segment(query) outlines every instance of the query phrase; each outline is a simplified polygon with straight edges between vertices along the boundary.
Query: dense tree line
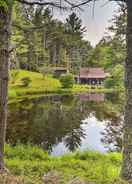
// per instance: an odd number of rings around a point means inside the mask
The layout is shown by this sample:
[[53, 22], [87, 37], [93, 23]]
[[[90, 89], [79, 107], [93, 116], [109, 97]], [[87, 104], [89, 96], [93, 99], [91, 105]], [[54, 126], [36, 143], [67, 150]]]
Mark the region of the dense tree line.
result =
[[20, 4], [16, 4], [14, 9], [13, 24], [12, 42], [14, 49], [12, 56], [11, 68], [20, 68], [35, 71], [39, 71], [41, 67], [52, 66], [60, 66], [69, 67], [68, 69], [74, 72], [76, 72], [83, 61], [86, 60], [92, 48], [89, 42], [83, 40], [83, 35], [85, 31], [85, 27], [82, 26], [82, 21], [74, 12], [69, 15], [66, 19], [65, 23], [58, 20], [53, 17], [52, 12], [50, 8], [45, 8], [38, 6], [34, 7], [22, 5]]
[[124, 84], [124, 69], [126, 54], [126, 43], [125, 39], [126, 27], [126, 19], [127, 21], [125, 6], [124, 4], [121, 4], [117, 12], [113, 17], [110, 23], [112, 24], [107, 28], [106, 33], [106, 34], [99, 42], [96, 46], [90, 53], [89, 57], [87, 59], [87, 66], [100, 67], [104, 68], [104, 69], [109, 75], [106, 80], [106, 87], [115, 87], [119, 89], [119, 88], [123, 88]]

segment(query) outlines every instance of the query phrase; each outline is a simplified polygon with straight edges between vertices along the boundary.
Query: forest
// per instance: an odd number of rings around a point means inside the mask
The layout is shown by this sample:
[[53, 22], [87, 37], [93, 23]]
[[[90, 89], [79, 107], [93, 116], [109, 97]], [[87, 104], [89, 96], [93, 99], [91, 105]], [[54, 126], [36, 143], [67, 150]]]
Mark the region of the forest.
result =
[[[76, 85], [71, 89], [61, 89], [59, 82], [50, 76], [54, 76], [54, 72], [55, 68], [64, 68], [71, 73], [72, 77], [79, 73], [80, 68], [98, 67], [103, 68], [105, 72], [109, 74], [105, 81], [104, 89], [96, 89], [96, 91], [109, 91], [114, 89], [123, 91], [123, 81], [124, 71], [123, 67], [125, 58], [125, 51], [126, 53], [124, 37], [126, 26], [126, 17], [122, 11], [122, 5], [119, 9], [118, 15], [115, 15], [111, 21], [111, 26], [107, 28], [107, 33], [94, 48], [92, 46], [89, 41], [84, 40], [84, 35], [86, 31], [86, 27], [83, 26], [82, 21], [74, 11], [62, 22], [54, 18], [51, 8], [43, 8], [39, 6], [31, 7], [16, 3], [14, 7], [13, 16], [13, 30], [11, 39], [12, 47], [10, 67], [11, 71], [10, 78], [9, 98], [13, 99], [20, 96], [25, 96], [28, 94], [54, 93], [65, 93], [68, 91], [75, 93], [85, 91], [92, 90], [90, 86]], [[20, 88], [23, 84], [23, 78], [30, 82], [30, 88], [26, 89]], [[36, 71], [36, 78], [38, 73], [42, 74], [45, 78], [41, 78], [38, 74], [39, 80], [35, 79], [35, 73]], [[111, 32], [114, 34], [111, 36]]]
[[[104, 35], [98, 43], [94, 46], [85, 38], [85, 34], [89, 30], [83, 23], [82, 18], [78, 12], [82, 11], [82, 7], [92, 2], [96, 4], [96, 0], [80, 1], [79, 3], [66, 0], [62, 1], [22, 0], [1, 0], [0, 3], [0, 184], [129, 184], [132, 180], [132, 152], [131, 148], [132, 144], [131, 123], [132, 118], [131, 114], [132, 108], [132, 67], [131, 63], [132, 47], [132, 27], [131, 23], [132, 17], [132, 5], [130, 0], [122, 0], [118, 2], [118, 8], [106, 28]], [[61, 13], [68, 12], [63, 22], [56, 14], [56, 11]]]
[[[49, 73], [52, 72], [52, 67], [67, 67], [71, 73], [76, 74], [80, 67], [103, 67], [106, 71], [111, 73], [111, 70], [116, 66], [118, 70], [123, 63], [125, 59], [125, 43], [124, 39], [126, 24], [126, 19], [122, 10], [123, 7], [119, 8], [119, 12], [117, 16], [116, 14], [111, 21], [111, 27], [108, 27], [107, 35], [102, 38], [95, 48], [92, 48], [90, 42], [84, 40], [84, 34], [86, 31], [86, 27], [83, 26], [82, 21], [77, 14], [73, 12], [66, 18], [65, 22], [55, 19], [52, 14], [52, 10], [48, 8], [44, 9], [39, 6], [34, 8], [34, 7], [23, 6], [19, 4], [16, 4], [13, 14], [12, 50], [13, 49], [10, 68], [13, 69], [22, 69], [30, 71]], [[109, 32], [113, 32], [115, 36], [110, 36]]]

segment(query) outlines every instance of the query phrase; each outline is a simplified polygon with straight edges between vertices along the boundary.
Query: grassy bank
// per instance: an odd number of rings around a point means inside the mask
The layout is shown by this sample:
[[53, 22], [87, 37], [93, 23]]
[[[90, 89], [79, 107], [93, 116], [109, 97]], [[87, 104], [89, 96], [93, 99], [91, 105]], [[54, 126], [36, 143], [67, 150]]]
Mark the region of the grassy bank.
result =
[[[89, 92], [110, 92], [114, 90], [110, 89], [105, 89], [101, 87], [98, 87], [94, 88], [90, 86], [86, 85], [73, 85], [75, 86], [71, 89], [64, 89], [62, 88], [60, 83], [59, 80], [56, 79], [51, 76], [47, 76], [43, 77], [43, 75], [39, 73], [22, 70], [19, 70], [18, 76], [17, 77], [14, 82], [10, 81], [9, 86], [9, 100], [18, 98], [17, 99], [33, 95], [52, 94], [63, 94], [72, 93]], [[22, 78], [25, 78], [23, 77], [28, 77], [31, 79], [31, 83], [28, 87], [24, 87], [22, 84]]]
[[[15, 98], [19, 97], [24, 96], [35, 94], [39, 94], [43, 93], [47, 94], [48, 93], [52, 93], [56, 91], [61, 87], [59, 81], [55, 79], [54, 79], [50, 76], [43, 77], [43, 75], [39, 73], [22, 70], [19, 70], [18, 76], [17, 77], [14, 83], [12, 83], [12, 80], [10, 81], [9, 86], [9, 98]], [[31, 84], [27, 87], [22, 86], [22, 81], [20, 80], [25, 77], [29, 77], [31, 80]]]
[[65, 155], [60, 157], [56, 157], [50, 156], [42, 150], [36, 147], [26, 146], [19, 145], [13, 148], [7, 145], [6, 144], [5, 154], [5, 158], [6, 164], [9, 169], [13, 175], [19, 177], [23, 178], [26, 184], [42, 184], [42, 178], [47, 172], [49, 177], [56, 177], [59, 182], [55, 184], [66, 184], [74, 178], [78, 178], [78, 180], [82, 180], [88, 182], [93, 182], [97, 184], [106, 184], [113, 183], [118, 177], [120, 171], [121, 161], [121, 154], [117, 153], [99, 154], [101, 153], [87, 151], [85, 152], [78, 152], [70, 154]]

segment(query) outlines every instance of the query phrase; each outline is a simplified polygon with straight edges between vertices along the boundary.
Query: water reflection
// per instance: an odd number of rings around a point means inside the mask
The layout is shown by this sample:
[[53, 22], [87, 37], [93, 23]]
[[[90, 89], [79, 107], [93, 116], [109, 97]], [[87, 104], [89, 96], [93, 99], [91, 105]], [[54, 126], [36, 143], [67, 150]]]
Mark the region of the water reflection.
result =
[[123, 124], [123, 117], [119, 117], [117, 120], [113, 120], [113, 122], [111, 121], [105, 123], [105, 127], [103, 132], [100, 133], [104, 136], [101, 139], [101, 140], [104, 144], [106, 148], [108, 148], [109, 151], [119, 151], [119, 153], [122, 149], [122, 140]]
[[79, 96], [81, 101], [90, 101], [99, 102], [103, 102], [105, 99], [105, 94], [101, 93], [91, 93], [87, 94], [80, 94]]
[[52, 154], [57, 155], [63, 154], [68, 151], [73, 151], [78, 148], [83, 150], [86, 149], [93, 149], [104, 152], [106, 151], [115, 149], [120, 150], [121, 146], [121, 133], [117, 135], [117, 131], [122, 132], [121, 124], [122, 120], [122, 98], [119, 98], [119, 94], [114, 100], [116, 94], [112, 95], [98, 94], [83, 94], [85, 95], [69, 96], [53, 96], [43, 97], [31, 100], [27, 100], [27, 99], [20, 103], [15, 104], [11, 104], [9, 108], [8, 120], [7, 135], [7, 141], [13, 145], [17, 144], [18, 141], [24, 144], [30, 143], [34, 144], [39, 145], [45, 150]]

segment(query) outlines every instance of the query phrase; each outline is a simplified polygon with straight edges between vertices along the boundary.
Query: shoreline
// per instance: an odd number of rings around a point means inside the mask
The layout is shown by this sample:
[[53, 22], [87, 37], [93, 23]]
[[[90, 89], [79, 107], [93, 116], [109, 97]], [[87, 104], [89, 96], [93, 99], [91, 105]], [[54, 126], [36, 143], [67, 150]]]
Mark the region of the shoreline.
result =
[[[63, 89], [61, 88], [53, 92], [52, 90], [52, 92], [42, 91], [36, 90], [35, 92], [27, 88], [27, 92], [21, 93], [18, 94], [20, 95], [15, 95], [14, 97], [10, 96], [10, 93], [8, 99], [8, 104], [15, 102], [17, 102], [21, 101], [25, 99], [30, 99], [48, 96], [59, 96], [72, 95], [76, 95], [90, 93], [108, 93], [119, 92], [123, 92], [123, 90], [108, 89], [104, 88], [88, 89], [87, 90], [85, 89], [80, 90], [68, 89]], [[16, 93], [18, 92], [14, 90]]]
[[[54, 78], [50, 75], [48, 75], [44, 77], [43, 76], [42, 74], [36, 72], [32, 72], [24, 70], [19, 70], [18, 76], [17, 77], [13, 84], [11, 79], [9, 83], [9, 88], [8, 95], [9, 103], [12, 101], [18, 100], [18, 101], [25, 98], [29, 98], [32, 96], [36, 96], [55, 95], [68, 95], [66, 94], [72, 95], [70, 94], [74, 95], [82, 93], [108, 93], [125, 91], [122, 89], [106, 88], [103, 86], [94, 86], [78, 84], [74, 84], [72, 88], [62, 88], [61, 84], [59, 80], [59, 79]], [[31, 81], [31, 82], [28, 87], [23, 86], [22, 81], [23, 77], [24, 79], [25, 77], [30, 79]], [[10, 71], [13, 72], [15, 71]]]

